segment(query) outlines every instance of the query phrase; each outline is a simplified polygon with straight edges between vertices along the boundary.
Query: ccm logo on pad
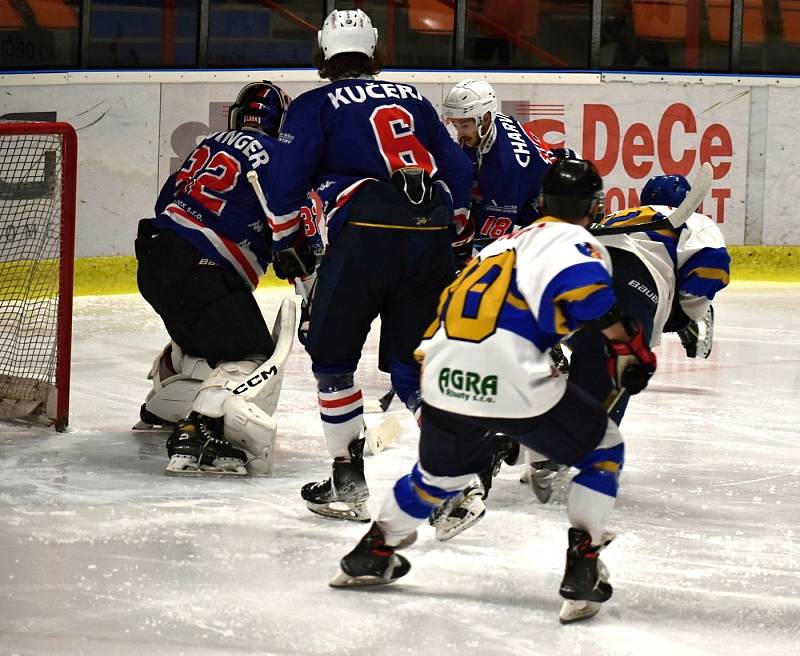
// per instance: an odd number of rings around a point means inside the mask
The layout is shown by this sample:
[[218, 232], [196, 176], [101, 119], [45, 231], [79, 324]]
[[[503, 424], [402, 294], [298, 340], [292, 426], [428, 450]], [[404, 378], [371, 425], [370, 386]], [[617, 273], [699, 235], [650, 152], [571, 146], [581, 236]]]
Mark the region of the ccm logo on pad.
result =
[[248, 390], [248, 388], [253, 388], [267, 380], [273, 375], [277, 374], [278, 371], [276, 366], [272, 366], [269, 370], [261, 372], [253, 376], [233, 389], [232, 394], [237, 395], [242, 394]]

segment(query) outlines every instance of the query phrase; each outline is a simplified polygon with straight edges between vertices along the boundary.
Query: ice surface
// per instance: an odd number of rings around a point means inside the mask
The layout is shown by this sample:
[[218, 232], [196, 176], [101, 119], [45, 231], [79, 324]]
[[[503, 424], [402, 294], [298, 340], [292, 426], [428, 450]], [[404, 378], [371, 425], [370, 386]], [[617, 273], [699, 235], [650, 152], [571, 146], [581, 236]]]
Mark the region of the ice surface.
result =
[[[520, 468], [504, 468], [494, 485], [485, 520], [447, 544], [437, 543], [429, 526], [407, 552], [413, 571], [397, 585], [366, 591], [328, 589], [339, 558], [354, 545], [368, 526], [323, 519], [308, 513], [299, 496], [300, 485], [327, 475], [329, 461], [322, 438], [308, 358], [297, 344], [290, 359], [279, 410], [279, 454], [273, 478], [227, 480], [165, 477], [164, 435], [130, 432], [148, 386], [144, 376], [166, 337], [158, 318], [134, 295], [76, 300], [71, 430], [66, 436], [18, 423], [0, 423], [0, 654], [176, 655], [237, 654], [363, 655], [524, 654], [550, 656], [788, 654], [800, 652], [800, 405], [800, 285], [735, 284], [718, 298], [715, 352], [706, 361], [686, 360], [677, 339], [670, 336], [660, 350], [660, 368], [649, 390], [632, 402], [622, 429], [627, 439], [627, 458], [619, 500], [610, 528], [620, 535], [604, 554], [616, 592], [596, 619], [565, 627], [558, 624], [560, 580], [567, 528], [562, 489], [543, 507], [518, 480]], [[406, 431], [389, 449], [366, 461], [374, 512], [397, 477], [407, 472], [415, 458], [415, 433], [412, 418], [395, 403], [391, 409]], [[387, 388], [387, 378], [376, 371], [376, 341], [372, 335], [358, 375], [368, 398], [378, 398]], [[265, 314], [273, 316], [281, 291], [258, 292]]]

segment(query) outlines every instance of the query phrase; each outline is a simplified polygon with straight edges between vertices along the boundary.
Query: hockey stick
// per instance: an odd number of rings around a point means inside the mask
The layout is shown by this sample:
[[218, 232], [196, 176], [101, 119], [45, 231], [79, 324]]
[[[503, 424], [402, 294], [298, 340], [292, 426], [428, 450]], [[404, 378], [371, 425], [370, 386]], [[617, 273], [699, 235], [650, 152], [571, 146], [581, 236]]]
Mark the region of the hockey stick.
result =
[[376, 455], [393, 442], [402, 434], [402, 428], [397, 418], [392, 415], [390, 415], [374, 426], [366, 428], [364, 435], [367, 444], [372, 454]]
[[[253, 189], [258, 199], [258, 200], [267, 221], [268, 214], [269, 216], [266, 198], [255, 170], [249, 170], [246, 175], [247, 180]], [[310, 302], [308, 291], [302, 283], [299, 276], [295, 276], [294, 285], [297, 295], [301, 296], [304, 302], [308, 305]], [[291, 251], [295, 258], [299, 262], [293, 248], [283, 250], [284, 253]]]
[[710, 189], [713, 179], [713, 169], [710, 163], [706, 162], [701, 167], [689, 191], [681, 204], [669, 215], [663, 219], [642, 224], [627, 226], [590, 228], [589, 232], [595, 236], [604, 236], [673, 228], [677, 229], [681, 227], [702, 203]]

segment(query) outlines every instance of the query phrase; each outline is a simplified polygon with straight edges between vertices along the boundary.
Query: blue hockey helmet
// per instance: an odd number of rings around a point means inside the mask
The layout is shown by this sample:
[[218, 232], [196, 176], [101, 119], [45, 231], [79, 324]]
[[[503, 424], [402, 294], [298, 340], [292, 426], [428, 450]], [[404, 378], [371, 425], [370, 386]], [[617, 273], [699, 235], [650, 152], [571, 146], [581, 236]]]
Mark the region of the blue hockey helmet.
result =
[[664, 205], [672, 207], [678, 207], [686, 196], [691, 187], [685, 177], [678, 175], [663, 175], [650, 178], [642, 190], [640, 202], [644, 205]]
[[235, 102], [229, 108], [228, 126], [229, 130], [241, 129], [246, 122], [269, 136], [278, 137], [284, 114], [291, 100], [289, 96], [279, 86], [267, 81], [248, 84], [241, 90]]

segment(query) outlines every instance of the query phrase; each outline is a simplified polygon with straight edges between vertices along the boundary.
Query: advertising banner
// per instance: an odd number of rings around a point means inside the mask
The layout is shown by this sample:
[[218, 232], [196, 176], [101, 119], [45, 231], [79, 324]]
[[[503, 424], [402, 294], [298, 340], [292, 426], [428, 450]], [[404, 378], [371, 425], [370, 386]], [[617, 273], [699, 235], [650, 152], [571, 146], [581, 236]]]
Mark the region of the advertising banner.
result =
[[729, 244], [742, 244], [744, 235], [749, 109], [749, 92], [741, 88], [724, 86], [610, 83], [590, 86], [497, 85], [502, 112], [513, 116], [553, 147], [569, 147], [596, 164], [605, 182], [607, 212], [638, 204], [640, 190], [650, 176], [664, 174], [680, 174], [691, 179], [702, 163], [709, 160], [714, 170], [714, 184], [701, 210], [718, 222]]

